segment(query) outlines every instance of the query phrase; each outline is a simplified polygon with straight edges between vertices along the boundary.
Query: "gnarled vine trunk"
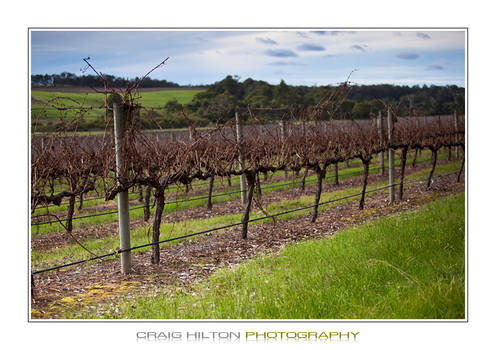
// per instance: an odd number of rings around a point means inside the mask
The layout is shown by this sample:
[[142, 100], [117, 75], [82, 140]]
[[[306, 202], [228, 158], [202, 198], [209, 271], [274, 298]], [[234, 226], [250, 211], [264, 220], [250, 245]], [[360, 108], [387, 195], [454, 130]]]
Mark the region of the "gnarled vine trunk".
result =
[[83, 201], [84, 193], [81, 193], [79, 197], [79, 201], [78, 210], [81, 210], [83, 207]]
[[362, 161], [364, 169], [363, 182], [361, 196], [359, 204], [359, 210], [363, 210], [364, 206], [365, 196], [368, 179], [369, 169], [370, 159], [362, 159]]
[[326, 167], [322, 168], [324, 169], [318, 169], [316, 170], [317, 176], [317, 185], [314, 203], [313, 212], [311, 220], [311, 222], [315, 222], [317, 218], [318, 214], [318, 209], [321, 195], [322, 191], [322, 182], [326, 175]]
[[259, 174], [258, 172], [255, 176], [255, 182], [257, 198], [260, 202], [262, 195], [262, 193], [260, 179]]
[[143, 201], [143, 190], [142, 185], [138, 185], [138, 195], [139, 193], [138, 201], [142, 203]]
[[[465, 160], [465, 152], [463, 155], [463, 157], [461, 163], [460, 168], [457, 175], [457, 182], [460, 182], [461, 180], [461, 175], [463, 171]], [[462, 147], [463, 153], [464, 151], [464, 147], [462, 145]]]
[[247, 239], [248, 227], [248, 223], [250, 216], [251, 205], [253, 197], [253, 195], [255, 184], [255, 175], [251, 173], [247, 172], [249, 173], [246, 173], [246, 178], [248, 186], [247, 193], [247, 197], [244, 211], [242, 219], [242, 237], [243, 239]]
[[399, 200], [402, 200], [403, 196], [404, 178], [406, 164], [408, 149], [407, 147], [403, 147], [401, 151], [401, 157], [400, 174], [399, 193]]
[[433, 176], [435, 169], [437, 161], [437, 153], [438, 149], [431, 149], [432, 153], [431, 159], [432, 161], [432, 166], [430, 172], [428, 176], [426, 188], [429, 189], [431, 185]]
[[302, 192], [305, 191], [306, 178], [308, 173], [308, 168], [305, 168], [301, 181], [301, 184], [300, 189]]
[[[160, 239], [160, 228], [165, 199], [164, 191], [163, 187], [155, 190], [155, 196], [156, 206], [155, 210], [153, 226], [152, 243], [157, 243]], [[154, 244], [152, 247], [152, 255], [151, 260], [152, 264], [159, 264], [160, 260], [160, 248], [158, 244]]]
[[413, 158], [411, 166], [413, 168], [415, 168], [417, 160], [418, 152], [419, 154], [418, 148], [415, 148], [414, 158]]
[[69, 198], [68, 208], [67, 213], [66, 224], [66, 228], [67, 232], [72, 232], [73, 226], [72, 220], [74, 212], [76, 197], [75, 195], [70, 195]]
[[339, 185], [339, 182], [338, 163], [335, 163], [334, 166], [334, 185]]
[[206, 205], [208, 210], [211, 210], [212, 208], [212, 196], [214, 181], [214, 176], [212, 175], [209, 179], [209, 185], [208, 192], [207, 205]]

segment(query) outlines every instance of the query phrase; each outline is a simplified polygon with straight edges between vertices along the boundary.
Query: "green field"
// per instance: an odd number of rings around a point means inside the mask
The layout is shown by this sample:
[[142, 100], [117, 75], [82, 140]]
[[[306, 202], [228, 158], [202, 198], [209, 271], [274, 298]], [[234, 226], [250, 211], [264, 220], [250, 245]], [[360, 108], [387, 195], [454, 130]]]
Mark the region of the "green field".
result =
[[[32, 90], [31, 92], [32, 100], [32, 107], [41, 108], [46, 103], [55, 99], [59, 99], [61, 104], [62, 103], [68, 106], [100, 106], [104, 104], [104, 95], [99, 93], [86, 93], [52, 92]], [[168, 90], [151, 91], [141, 92], [137, 96], [139, 103], [145, 106], [152, 107], [157, 107], [164, 106], [169, 100], [176, 99], [179, 103], [184, 104], [191, 102], [194, 96], [204, 90], [194, 89], [170, 89]]]
[[154, 91], [144, 92], [140, 93], [139, 104], [150, 107], [160, 107], [165, 105], [169, 100], [176, 99], [179, 103], [184, 104], [191, 102], [195, 95], [204, 90], [177, 89], [179, 90], [168, 90]]
[[[84, 107], [87, 108], [91, 107], [96, 108], [104, 105], [104, 95], [99, 93], [52, 92], [31, 90], [31, 118], [32, 122], [38, 121], [46, 128], [40, 131], [50, 131], [58, 120], [70, 120], [80, 116], [84, 119], [84, 123], [79, 124], [84, 128], [89, 129], [102, 128], [104, 124], [104, 109], [90, 109], [81, 114], [80, 109], [58, 110], [53, 107], [64, 108]], [[167, 90], [149, 91], [141, 92], [136, 97], [141, 105], [147, 107], [163, 107], [170, 100], [175, 99], [182, 104], [186, 104], [192, 101], [195, 95], [203, 90], [196, 89], [169, 89]]]

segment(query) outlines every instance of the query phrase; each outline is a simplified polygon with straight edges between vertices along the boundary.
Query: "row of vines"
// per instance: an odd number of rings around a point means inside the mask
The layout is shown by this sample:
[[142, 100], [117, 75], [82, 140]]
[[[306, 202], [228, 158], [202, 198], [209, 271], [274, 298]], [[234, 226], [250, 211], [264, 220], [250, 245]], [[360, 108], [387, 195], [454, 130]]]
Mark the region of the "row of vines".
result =
[[[152, 243], [159, 242], [166, 190], [175, 185], [188, 187], [196, 180], [207, 180], [210, 184], [209, 191], [211, 195], [213, 179], [243, 176], [246, 180], [246, 191], [241, 233], [242, 239], [248, 239], [248, 226], [254, 195], [260, 197], [260, 177], [279, 171], [303, 172], [302, 185], [308, 172], [313, 171], [318, 175], [311, 221], [317, 220], [323, 181], [330, 168], [337, 172], [337, 163], [359, 159], [363, 167], [363, 185], [359, 205], [360, 210], [364, 205], [369, 169], [372, 158], [391, 149], [398, 151], [401, 160], [398, 192], [401, 200], [406, 159], [408, 151], [430, 150], [432, 154], [432, 166], [427, 183], [429, 187], [435, 169], [438, 151], [444, 147], [457, 147], [464, 150], [464, 124], [461, 118], [431, 118], [421, 121], [418, 117], [403, 118], [396, 115], [394, 106], [385, 104], [383, 113], [366, 121], [334, 121], [335, 113], [351, 87], [344, 83], [312, 109], [303, 111], [287, 111], [279, 124], [270, 124], [263, 120], [264, 109], [248, 109], [238, 112], [260, 122], [257, 126], [241, 130], [234, 121], [206, 130], [196, 130], [192, 124], [190, 137], [165, 139], [140, 131], [137, 125], [140, 107], [137, 99], [133, 97], [130, 89], [119, 93], [115, 91], [105, 99], [109, 115], [118, 104], [123, 106], [126, 124], [125, 132], [121, 145], [124, 160], [120, 169], [116, 169], [115, 142], [111, 131], [92, 137], [84, 137], [65, 131], [60, 134], [34, 138], [31, 144], [31, 209], [52, 205], [60, 205], [64, 200], [68, 200], [67, 212], [64, 226], [67, 232], [72, 232], [72, 220], [77, 198], [92, 192], [102, 193], [106, 200], [112, 200], [121, 192], [136, 188], [145, 189], [147, 200], [153, 195], [155, 203]], [[377, 126], [378, 118], [384, 119], [388, 111], [393, 115], [392, 138], [387, 137]], [[154, 244], [152, 252], [152, 263], [160, 263], [159, 244]], [[330, 121], [322, 121], [325, 113]]]

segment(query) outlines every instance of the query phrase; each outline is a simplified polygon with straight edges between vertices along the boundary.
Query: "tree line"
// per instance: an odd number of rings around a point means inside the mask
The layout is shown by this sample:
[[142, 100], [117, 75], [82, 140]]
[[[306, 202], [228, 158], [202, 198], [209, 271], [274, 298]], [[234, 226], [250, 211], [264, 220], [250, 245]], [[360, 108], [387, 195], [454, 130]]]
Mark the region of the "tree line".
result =
[[[63, 72], [59, 74], [41, 74], [31, 75], [31, 87], [58, 87], [65, 86], [86, 87], [103, 88], [104, 86], [102, 79], [95, 75], [83, 75], [79, 76], [69, 72]], [[132, 79], [103, 74], [104, 77], [108, 84], [120, 88], [124, 88], [132, 84], [140, 79], [139, 77]], [[144, 88], [159, 87], [179, 87], [179, 84], [165, 80], [152, 79], [146, 76], [139, 85]]]
[[[266, 120], [290, 117], [289, 110], [300, 114], [316, 105], [335, 90], [338, 86], [293, 86], [286, 84], [283, 79], [279, 84], [272, 85], [264, 81], [249, 78], [241, 82], [236, 76], [228, 76], [222, 80], [208, 86], [206, 90], [197, 94], [191, 102], [183, 105], [176, 100], [169, 100], [165, 105], [165, 114], [170, 118], [162, 121], [162, 127], [177, 127], [185, 122], [184, 113], [198, 125], [204, 126], [217, 122], [225, 122], [234, 118], [235, 111], [240, 108], [274, 108], [264, 111]], [[371, 114], [376, 114], [385, 103], [392, 103], [398, 106], [398, 115], [403, 116], [414, 115], [444, 115], [451, 114], [456, 110], [459, 115], [464, 114], [465, 104], [465, 89], [454, 85], [448, 86], [398, 86], [386, 84], [379, 85], [356, 85], [352, 87], [346, 97], [342, 100], [338, 109], [332, 116], [335, 119], [369, 119]], [[152, 111], [152, 117], [160, 119], [159, 111]], [[322, 118], [327, 119], [331, 117], [330, 113], [324, 113]]]

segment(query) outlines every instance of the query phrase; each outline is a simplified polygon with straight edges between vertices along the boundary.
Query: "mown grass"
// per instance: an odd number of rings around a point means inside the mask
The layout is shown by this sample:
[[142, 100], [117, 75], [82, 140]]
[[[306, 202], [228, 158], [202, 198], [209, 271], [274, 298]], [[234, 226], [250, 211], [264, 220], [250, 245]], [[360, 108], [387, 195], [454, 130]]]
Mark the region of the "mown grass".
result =
[[[337, 233], [332, 237], [288, 246], [277, 254], [260, 257], [233, 268], [224, 268], [213, 275], [206, 281], [196, 285], [188, 292], [180, 288], [154, 297], [139, 297], [123, 300], [118, 307], [119, 312], [109, 311], [104, 318], [141, 319], [465, 319], [465, 278], [464, 193], [454, 197], [430, 203], [418, 210], [375, 220]], [[75, 317], [100, 318], [94, 312]], [[71, 318], [76, 316], [69, 311], [64, 317]]]
[[[237, 214], [223, 215], [205, 219], [197, 219], [181, 221], [176, 223], [163, 223], [160, 228], [162, 240], [222, 226], [241, 222], [242, 213]], [[71, 261], [92, 257], [76, 243], [47, 250], [31, 250], [32, 269], [39, 269], [67, 262], [67, 257], [71, 257]], [[314, 195], [296, 198], [273, 203], [264, 207], [269, 214], [273, 214], [314, 204]], [[84, 246], [99, 255], [115, 251], [119, 245], [119, 236], [110, 236], [103, 239], [92, 239], [84, 241]], [[151, 223], [146, 227], [139, 228], [131, 231], [131, 238], [132, 246], [137, 246], [151, 242]], [[360, 192], [360, 187], [355, 187], [321, 194], [321, 202], [332, 200], [355, 194]], [[279, 215], [276, 220], [287, 220], [308, 215], [311, 209], [306, 209], [300, 211]], [[448, 173], [456, 170], [459, 162], [440, 165], [438, 171], [442, 173]], [[352, 201], [357, 201], [357, 196], [329, 204], [321, 207], [320, 211]], [[406, 177], [406, 181], [427, 176], [429, 169], [425, 169]], [[255, 207], [252, 211], [251, 219], [264, 217], [266, 215]], [[388, 182], [384, 181], [371, 185], [369, 189], [383, 186]], [[264, 219], [259, 222], [270, 222], [272, 219]], [[175, 241], [166, 244], [173, 245], [180, 241]], [[116, 220], [118, 214], [113, 214]], [[202, 236], [189, 239], [198, 239]], [[141, 250], [149, 250], [149, 247]]]
[[195, 95], [205, 90], [199, 89], [178, 89], [176, 90], [172, 89], [168, 90], [149, 91], [144, 92], [140, 92], [138, 101], [141, 105], [149, 107], [161, 107], [165, 105], [169, 100], [175, 99], [182, 104], [186, 104], [192, 101]]
[[[32, 102], [32, 108], [31, 113], [33, 120], [39, 116], [41, 119], [72, 118], [76, 116], [80, 113], [76, 110], [62, 111], [55, 110], [49, 105], [45, 105], [52, 100], [53, 104], [59, 107], [79, 107], [100, 106], [104, 104], [104, 95], [99, 93], [89, 93], [59, 92], [39, 91], [31, 90]], [[144, 106], [151, 107], [163, 107], [170, 100], [175, 99], [182, 104], [186, 104], [192, 101], [195, 95], [204, 90], [198, 89], [172, 89], [168, 90], [152, 91], [141, 92], [138, 99], [139, 103]], [[85, 118], [94, 119], [103, 116], [103, 109], [90, 110], [85, 113]]]

